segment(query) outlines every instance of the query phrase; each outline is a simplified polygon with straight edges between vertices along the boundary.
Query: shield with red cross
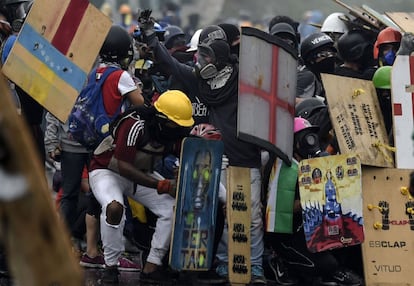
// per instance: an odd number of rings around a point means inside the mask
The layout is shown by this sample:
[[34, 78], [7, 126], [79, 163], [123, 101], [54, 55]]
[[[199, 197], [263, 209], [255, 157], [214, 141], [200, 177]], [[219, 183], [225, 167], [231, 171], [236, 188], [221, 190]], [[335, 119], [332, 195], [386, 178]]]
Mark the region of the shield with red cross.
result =
[[241, 35], [238, 110], [238, 135], [241, 140], [253, 143], [275, 154], [290, 165], [293, 152], [293, 129], [297, 74], [297, 52], [290, 46], [278, 38], [255, 28], [243, 27]]
[[63, 122], [67, 119], [75, 100], [83, 86], [112, 24], [111, 20], [103, 14], [87, 0], [36, 0], [33, 5], [2, 69], [3, 73], [12, 81]]
[[414, 56], [402, 55], [398, 55], [393, 65], [391, 75], [392, 102], [393, 108], [394, 138], [394, 145], [396, 148], [395, 158], [396, 168], [401, 169], [414, 169], [414, 150], [412, 136], [414, 129], [414, 123], [413, 119], [414, 115], [414, 109], [413, 105], [414, 99]]

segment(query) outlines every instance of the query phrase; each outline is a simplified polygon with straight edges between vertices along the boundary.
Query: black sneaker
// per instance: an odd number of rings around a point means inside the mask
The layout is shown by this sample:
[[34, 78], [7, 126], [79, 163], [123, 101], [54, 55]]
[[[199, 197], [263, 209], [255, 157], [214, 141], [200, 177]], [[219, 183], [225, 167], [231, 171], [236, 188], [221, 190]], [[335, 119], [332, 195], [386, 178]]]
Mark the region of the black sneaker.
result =
[[166, 270], [159, 267], [154, 271], [149, 273], [141, 272], [139, 279], [140, 283], [147, 285], [171, 285], [177, 279], [177, 275], [176, 274]]
[[7, 262], [5, 256], [0, 251], [0, 277], [9, 277], [9, 274]]
[[277, 285], [291, 286], [299, 284], [298, 283], [298, 279], [292, 278], [294, 277], [289, 277], [289, 274], [281, 258], [276, 255], [273, 254], [268, 256], [265, 260], [264, 264], [265, 276], [268, 280], [273, 282]]
[[227, 283], [227, 277], [225, 276], [221, 276], [218, 274], [217, 273], [215, 269], [213, 268], [208, 271], [204, 272], [201, 272], [197, 277], [197, 283], [202, 284], [212, 284], [216, 285], [225, 284]]
[[335, 272], [332, 276], [328, 277], [321, 277], [318, 282], [313, 285], [328, 286], [361, 286], [363, 285], [362, 280], [362, 278], [352, 271], [350, 270], [346, 270], [342, 269]]
[[117, 284], [119, 283], [119, 279], [118, 278], [119, 272], [117, 266], [106, 266], [104, 270], [103, 269], [102, 282], [105, 284]]

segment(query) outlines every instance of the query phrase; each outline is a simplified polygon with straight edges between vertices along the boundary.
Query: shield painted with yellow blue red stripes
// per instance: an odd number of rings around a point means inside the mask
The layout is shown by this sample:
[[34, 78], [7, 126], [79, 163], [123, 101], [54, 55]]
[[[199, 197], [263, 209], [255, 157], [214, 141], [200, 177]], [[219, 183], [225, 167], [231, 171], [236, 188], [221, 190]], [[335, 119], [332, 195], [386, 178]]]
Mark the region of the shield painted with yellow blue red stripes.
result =
[[79, 93], [82, 88], [93, 65], [112, 23], [110, 19], [103, 14], [87, 0], [36, 0], [33, 5], [12, 49], [2, 69], [4, 74], [60, 120], [65, 122]]

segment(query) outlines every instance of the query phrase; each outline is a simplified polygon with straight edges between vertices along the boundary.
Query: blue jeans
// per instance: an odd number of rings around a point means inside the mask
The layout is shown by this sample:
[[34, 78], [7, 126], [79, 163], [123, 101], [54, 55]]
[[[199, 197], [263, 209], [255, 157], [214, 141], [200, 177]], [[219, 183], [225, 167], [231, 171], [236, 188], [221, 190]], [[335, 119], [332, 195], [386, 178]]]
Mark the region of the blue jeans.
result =
[[68, 152], [62, 151], [61, 156], [62, 187], [63, 191], [60, 206], [60, 210], [65, 222], [66, 222], [67, 226], [72, 233], [73, 228], [77, 219], [78, 213], [78, 203], [79, 193], [81, 190], [81, 186], [82, 172], [85, 165], [89, 165], [90, 156], [89, 153], [78, 153]]
[[[260, 170], [256, 168], [250, 169], [251, 179], [251, 214], [252, 218], [251, 225], [251, 265], [262, 265], [262, 257], [264, 249], [264, 243], [263, 239], [264, 235], [264, 231], [262, 215], [261, 192], [261, 177]], [[217, 254], [216, 256], [220, 262], [228, 263], [228, 226], [226, 222], [224, 229], [222, 237], [218, 247]], [[223, 178], [223, 171], [222, 176]]]

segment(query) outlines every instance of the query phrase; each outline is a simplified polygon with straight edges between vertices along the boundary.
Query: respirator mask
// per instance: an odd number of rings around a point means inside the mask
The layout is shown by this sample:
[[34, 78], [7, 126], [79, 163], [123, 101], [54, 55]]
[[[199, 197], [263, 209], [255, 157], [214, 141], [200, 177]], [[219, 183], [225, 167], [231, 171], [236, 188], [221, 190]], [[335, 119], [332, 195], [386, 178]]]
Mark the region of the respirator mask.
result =
[[297, 134], [295, 134], [295, 142], [296, 140], [295, 148], [295, 152], [296, 152], [303, 158], [309, 158], [318, 157], [318, 155], [321, 151], [318, 134], [315, 133], [311, 131], [306, 131], [308, 132], [300, 132]]
[[212, 78], [216, 76], [218, 72], [216, 65], [215, 67], [216, 59], [215, 54], [213, 50], [209, 46], [202, 44], [198, 45], [198, 50], [197, 61], [195, 65], [196, 70], [196, 74], [200, 76], [203, 79], [208, 79]]

